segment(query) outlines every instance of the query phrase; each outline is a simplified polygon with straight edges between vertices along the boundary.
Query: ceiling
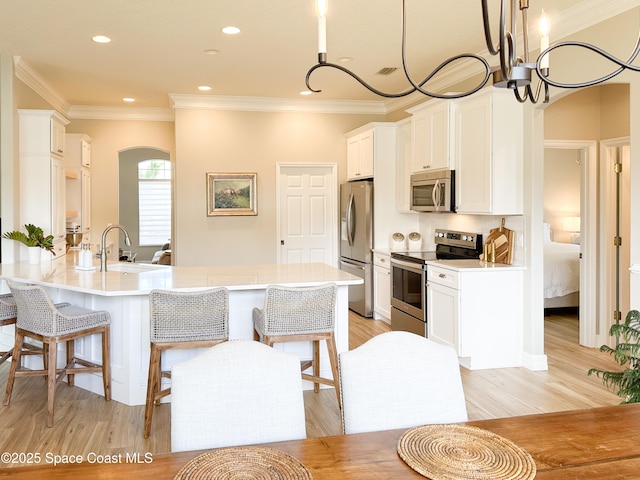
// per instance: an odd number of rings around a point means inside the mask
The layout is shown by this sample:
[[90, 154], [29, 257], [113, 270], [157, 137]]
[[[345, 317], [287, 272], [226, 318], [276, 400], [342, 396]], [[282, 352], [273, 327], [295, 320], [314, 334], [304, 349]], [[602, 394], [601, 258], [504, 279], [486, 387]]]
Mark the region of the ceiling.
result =
[[[22, 57], [69, 106], [123, 106], [122, 97], [134, 97], [136, 107], [170, 107], [169, 94], [266, 97], [299, 100], [309, 98], [328, 100], [381, 100], [343, 73], [323, 68], [312, 75], [312, 86], [324, 90], [307, 98], [298, 93], [306, 89], [304, 81], [307, 70], [317, 61], [317, 22], [313, 0], [0, 0], [0, 53]], [[329, 1], [327, 20], [328, 62], [336, 62], [339, 57], [351, 56], [354, 60], [344, 65], [381, 90], [401, 91], [407, 88], [400, 69], [386, 77], [374, 74], [384, 67], [401, 67], [401, 1], [376, 0]], [[418, 78], [447, 57], [463, 52], [486, 53], [482, 28], [480, 1], [408, 0], [408, 59], [410, 71]], [[621, 4], [620, 0], [531, 0], [529, 23], [534, 26], [542, 7], [550, 17], [554, 28], [554, 19], [573, 17], [570, 9], [593, 10], [592, 5]], [[239, 26], [241, 33], [234, 36], [222, 35], [221, 28], [228, 25]], [[91, 37], [97, 33], [113, 38], [111, 43], [103, 45], [92, 42]], [[489, 0], [495, 25], [497, 31], [498, 0]], [[211, 92], [199, 93], [198, 85], [211, 85]], [[216, 55], [205, 54], [206, 49], [218, 50]], [[446, 81], [439, 88], [447, 89]]]

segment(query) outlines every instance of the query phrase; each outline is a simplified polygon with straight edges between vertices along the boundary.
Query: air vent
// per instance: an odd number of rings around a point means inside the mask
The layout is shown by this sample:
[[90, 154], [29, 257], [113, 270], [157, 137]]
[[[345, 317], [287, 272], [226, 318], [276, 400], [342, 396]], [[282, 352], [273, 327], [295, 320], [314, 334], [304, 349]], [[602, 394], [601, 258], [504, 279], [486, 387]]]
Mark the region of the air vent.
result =
[[377, 72], [376, 75], [380, 75], [387, 76], [391, 74], [397, 70], [397, 67], [384, 67]]

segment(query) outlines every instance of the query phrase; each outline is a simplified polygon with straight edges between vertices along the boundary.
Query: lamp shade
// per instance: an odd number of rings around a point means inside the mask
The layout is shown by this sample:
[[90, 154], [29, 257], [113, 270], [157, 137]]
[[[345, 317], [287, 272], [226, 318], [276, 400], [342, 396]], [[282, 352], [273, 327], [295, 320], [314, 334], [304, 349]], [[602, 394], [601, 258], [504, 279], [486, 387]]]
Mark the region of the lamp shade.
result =
[[563, 222], [563, 228], [565, 231], [572, 232], [579, 232], [580, 230], [580, 217], [578, 216], [571, 216], [567, 217], [564, 217]]

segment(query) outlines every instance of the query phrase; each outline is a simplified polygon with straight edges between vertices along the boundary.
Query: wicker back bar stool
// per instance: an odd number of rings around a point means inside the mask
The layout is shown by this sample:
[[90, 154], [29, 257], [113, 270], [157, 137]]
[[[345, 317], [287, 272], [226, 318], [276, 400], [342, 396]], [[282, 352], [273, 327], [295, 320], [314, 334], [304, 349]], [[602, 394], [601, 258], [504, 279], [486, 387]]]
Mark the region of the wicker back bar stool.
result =
[[[334, 282], [314, 287], [287, 287], [273, 285], [266, 288], [264, 309], [253, 308], [254, 338], [270, 346], [280, 342], [312, 341], [313, 345], [312, 360], [301, 362], [302, 378], [314, 382], [314, 392], [318, 392], [320, 383], [335, 387], [339, 407], [341, 402], [338, 366], [338, 359], [334, 333], [337, 286]], [[333, 379], [324, 378], [320, 376], [320, 340], [326, 341]], [[312, 374], [303, 373], [311, 366]]]
[[[81, 373], [102, 373], [104, 392], [106, 401], [111, 400], [110, 367], [110, 314], [105, 311], [95, 311], [66, 303], [54, 304], [43, 287], [30, 285], [23, 286], [7, 281], [17, 307], [16, 336], [11, 365], [7, 382], [4, 405], [9, 405], [16, 376], [44, 376], [47, 381], [47, 402], [48, 410], [47, 427], [53, 427], [55, 396], [56, 387], [66, 375], [69, 386], [74, 386], [74, 375]], [[100, 334], [102, 338], [102, 365], [75, 357], [74, 340], [94, 334]], [[25, 337], [34, 339], [43, 343], [43, 358], [44, 368], [40, 370], [22, 369], [21, 362]], [[57, 344], [66, 343], [66, 365], [62, 368], [57, 368]]]
[[144, 424], [144, 438], [149, 438], [153, 416], [153, 406], [159, 404], [161, 399], [171, 393], [171, 387], [162, 389], [162, 378], [171, 378], [170, 371], [163, 372], [161, 364], [162, 350], [207, 348], [228, 340], [229, 297], [227, 287], [219, 287], [202, 291], [190, 292], [180, 292], [161, 290], [152, 290], [149, 295], [150, 323], [150, 358]]
[[[17, 309], [15, 302], [11, 294], [0, 295], [0, 326], [12, 325], [16, 323]], [[12, 355], [12, 350], [0, 352], [0, 365], [6, 361]]]

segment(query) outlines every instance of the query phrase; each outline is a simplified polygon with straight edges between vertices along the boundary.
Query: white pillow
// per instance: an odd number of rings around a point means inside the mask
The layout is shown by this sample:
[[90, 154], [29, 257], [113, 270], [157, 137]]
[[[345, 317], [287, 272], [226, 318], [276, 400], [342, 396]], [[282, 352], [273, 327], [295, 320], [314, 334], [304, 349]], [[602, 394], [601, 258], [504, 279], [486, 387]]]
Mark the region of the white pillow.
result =
[[552, 241], [551, 236], [551, 228], [550, 224], [545, 222], [544, 224], [543, 222], [543, 241], [546, 242], [550, 242]]

